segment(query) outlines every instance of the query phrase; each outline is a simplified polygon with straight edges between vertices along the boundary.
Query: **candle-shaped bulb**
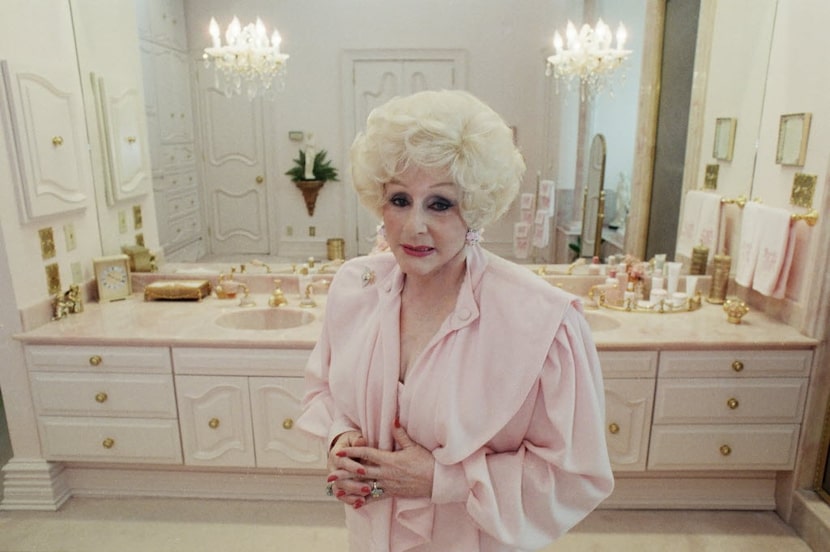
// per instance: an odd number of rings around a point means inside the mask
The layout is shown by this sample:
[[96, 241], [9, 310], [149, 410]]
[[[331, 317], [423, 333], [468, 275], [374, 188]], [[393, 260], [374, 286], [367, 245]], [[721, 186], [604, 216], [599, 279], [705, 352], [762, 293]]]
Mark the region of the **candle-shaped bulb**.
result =
[[272, 36], [271, 41], [272, 46], [276, 52], [277, 53], [281, 52], [280, 51], [281, 37], [278, 31], [276, 30], [275, 30]]
[[236, 42], [241, 32], [241, 24], [238, 18], [234, 16], [226, 32], [226, 42], [230, 45], [234, 45]]
[[558, 31], [556, 31], [553, 38], [553, 43], [555, 50], [557, 54], [560, 54], [563, 46], [563, 41], [562, 37]]
[[616, 33], [617, 49], [622, 50], [627, 39], [627, 32], [623, 24], [621, 22]]
[[577, 32], [575, 27], [573, 23], [569, 20], [567, 24], [566, 31], [566, 42], [569, 49], [572, 48], [577, 39]]
[[266, 28], [264, 24], [258, 16], [255, 23], [255, 42], [258, 47], [263, 47], [267, 45], [268, 38]]
[[610, 47], [613, 38], [609, 26], [600, 18], [597, 23], [596, 30], [596, 35], [597, 41], [602, 49], [606, 49]]
[[212, 17], [209, 24], [209, 33], [212, 39], [212, 44], [214, 48], [218, 48], [221, 46], [220, 29], [218, 24], [216, 20]]

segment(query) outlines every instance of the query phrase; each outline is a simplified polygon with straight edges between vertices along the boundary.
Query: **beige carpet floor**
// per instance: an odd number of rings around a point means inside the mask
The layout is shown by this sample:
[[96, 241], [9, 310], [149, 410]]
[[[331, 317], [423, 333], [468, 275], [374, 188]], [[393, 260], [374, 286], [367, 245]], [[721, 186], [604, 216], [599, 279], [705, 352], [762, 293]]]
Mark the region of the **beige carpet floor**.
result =
[[[278, 551], [319, 552], [344, 551], [346, 537], [341, 506], [328, 503], [287, 503], [221, 500], [167, 499], [108, 499], [72, 498], [59, 512], [0, 512], [0, 552], [271, 552]], [[646, 511], [600, 510], [595, 512], [561, 540], [547, 548], [545, 552], [577, 552], [600, 551], [629, 552], [667, 551], [690, 552], [767, 552], [809, 552], [810, 548], [773, 512], [697, 511]]]

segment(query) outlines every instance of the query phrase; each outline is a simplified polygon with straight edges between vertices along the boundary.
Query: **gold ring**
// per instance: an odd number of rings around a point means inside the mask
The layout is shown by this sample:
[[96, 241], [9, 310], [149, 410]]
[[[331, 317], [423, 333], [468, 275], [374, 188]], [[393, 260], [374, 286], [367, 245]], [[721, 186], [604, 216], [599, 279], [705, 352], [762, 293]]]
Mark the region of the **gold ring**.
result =
[[380, 498], [384, 493], [384, 489], [379, 486], [378, 485], [377, 481], [373, 481], [371, 489], [370, 494], [372, 498]]

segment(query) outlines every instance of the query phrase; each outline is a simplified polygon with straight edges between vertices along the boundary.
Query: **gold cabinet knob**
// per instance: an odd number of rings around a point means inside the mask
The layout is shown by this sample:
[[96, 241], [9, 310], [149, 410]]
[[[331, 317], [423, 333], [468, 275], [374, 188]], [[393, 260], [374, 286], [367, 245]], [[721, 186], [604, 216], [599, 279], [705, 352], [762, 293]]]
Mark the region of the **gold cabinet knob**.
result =
[[95, 395], [95, 401], [99, 403], [103, 403], [107, 401], [108, 397], [107, 393], [103, 392], [100, 392]]
[[739, 401], [737, 399], [733, 398], [729, 398], [727, 402], [727, 405], [729, 409], [733, 410], [737, 409], [739, 405]]
[[740, 361], [738, 360], [734, 360], [731, 366], [732, 368], [735, 372], [740, 372], [744, 369], [744, 364]]
[[721, 446], [719, 450], [721, 455], [724, 456], [728, 456], [731, 454], [732, 450], [730, 446], [725, 444]]
[[293, 428], [293, 426], [294, 422], [292, 418], [287, 418], [283, 421], [282, 425], [284, 429], [289, 430]]
[[258, 175], [255, 180], [258, 184], [262, 184], [264, 181], [264, 177], [260, 175]]
[[102, 357], [98, 355], [94, 355], [89, 358], [89, 364], [93, 366], [99, 366], [102, 362]]
[[609, 424], [608, 429], [611, 434], [615, 434], [619, 433], [620, 429], [620, 426], [616, 423], [613, 423]]
[[126, 139], [127, 142], [131, 144], [135, 143], [137, 139], [133, 136], [128, 136]]
[[115, 443], [114, 439], [110, 438], [105, 438], [102, 442], [102, 446], [107, 449], [111, 449], [115, 444]]
[[62, 145], [64, 141], [62, 137], [60, 136], [54, 136], [52, 139], [52, 144], [55, 146], [60, 146]]
[[217, 418], [211, 418], [208, 423], [208, 425], [211, 429], [215, 429], [219, 427], [221, 421]]

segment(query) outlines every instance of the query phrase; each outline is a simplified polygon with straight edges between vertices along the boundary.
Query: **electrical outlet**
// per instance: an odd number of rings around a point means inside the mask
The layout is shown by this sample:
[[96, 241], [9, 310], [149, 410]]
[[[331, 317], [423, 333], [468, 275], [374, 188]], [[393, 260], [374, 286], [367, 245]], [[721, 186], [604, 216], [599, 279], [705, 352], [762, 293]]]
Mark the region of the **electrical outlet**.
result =
[[118, 213], [118, 222], [119, 232], [122, 234], [127, 233], [128, 229], [127, 224], [127, 215], [125, 211], [121, 210]]
[[76, 237], [74, 229], [74, 226], [71, 222], [63, 226], [64, 237], [65, 237], [66, 250], [69, 251], [76, 249], [77, 245], [76, 241]]
[[287, 237], [292, 237], [294, 232], [293, 227], [294, 226], [289, 225], [287, 227], [286, 225], [285, 233]]
[[315, 237], [316, 235], [316, 227], [314, 226], [309, 226], [308, 229], [308, 233], [309, 237]]
[[71, 263], [72, 280], [74, 284], [81, 284], [83, 280], [83, 271], [82, 266], [80, 261], [76, 261]]
[[302, 142], [304, 139], [304, 135], [303, 131], [289, 131], [288, 136], [289, 136], [289, 140], [296, 142]]

